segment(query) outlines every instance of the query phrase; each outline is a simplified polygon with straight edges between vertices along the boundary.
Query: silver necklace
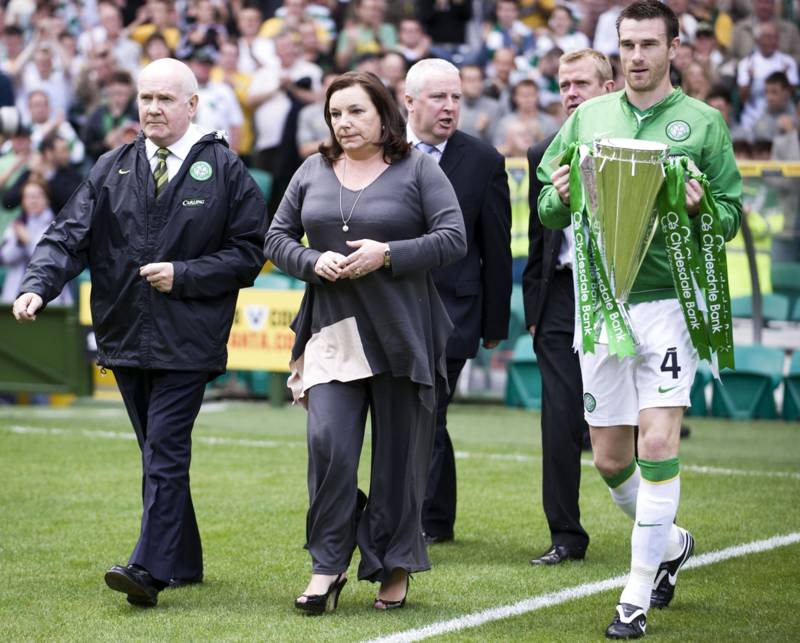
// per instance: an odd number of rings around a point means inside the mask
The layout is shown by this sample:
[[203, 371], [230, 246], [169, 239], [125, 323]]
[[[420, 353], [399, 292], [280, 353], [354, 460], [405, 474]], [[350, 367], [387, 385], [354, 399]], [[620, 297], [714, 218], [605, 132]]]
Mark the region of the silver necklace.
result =
[[369, 183], [362, 188], [358, 193], [347, 217], [345, 218], [342, 206], [342, 197], [343, 185], [346, 176], [347, 158], [345, 155], [342, 176], [342, 180], [340, 181], [339, 196], [339, 207], [341, 219], [343, 224], [342, 229], [345, 233], [349, 231], [349, 226], [348, 224], [353, 214], [355, 208], [363, 192], [369, 185]]

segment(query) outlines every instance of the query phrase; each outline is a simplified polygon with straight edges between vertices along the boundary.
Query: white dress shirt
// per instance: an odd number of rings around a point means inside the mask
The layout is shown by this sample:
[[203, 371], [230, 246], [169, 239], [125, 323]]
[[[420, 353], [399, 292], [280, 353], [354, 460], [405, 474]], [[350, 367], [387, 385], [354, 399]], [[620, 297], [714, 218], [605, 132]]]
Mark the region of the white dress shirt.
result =
[[[436, 150], [430, 154], [432, 155], [438, 163], [441, 159], [447, 144], [447, 140], [446, 140], [436, 145], [432, 145]], [[414, 132], [409, 124], [407, 124], [407, 140], [412, 146], [416, 148], [418, 143], [423, 142]]]
[[[192, 123], [182, 137], [167, 148], [170, 152], [166, 159], [168, 180], [172, 180], [179, 170], [183, 162], [188, 155], [193, 145], [204, 136], [207, 132], [200, 128], [196, 124]], [[151, 172], [154, 172], [158, 162], [157, 153], [159, 146], [154, 143], [148, 138], [145, 142], [147, 158], [150, 164]]]

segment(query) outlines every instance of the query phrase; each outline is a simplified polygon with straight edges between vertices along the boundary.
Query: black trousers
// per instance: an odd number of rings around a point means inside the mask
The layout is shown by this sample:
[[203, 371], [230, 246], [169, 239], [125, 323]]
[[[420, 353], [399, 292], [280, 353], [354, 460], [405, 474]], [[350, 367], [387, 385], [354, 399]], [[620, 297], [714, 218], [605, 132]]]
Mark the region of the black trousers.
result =
[[456, 517], [457, 487], [455, 459], [452, 444], [447, 429], [447, 411], [454, 394], [458, 378], [466, 362], [465, 359], [447, 358], [448, 391], [442, 386], [437, 391], [436, 429], [422, 515], [422, 526], [427, 535], [437, 537], [445, 537], [453, 534]]
[[589, 537], [580, 522], [579, 495], [581, 471], [581, 452], [584, 433], [587, 429], [583, 414], [582, 387], [579, 358], [572, 348], [574, 328], [574, 296], [571, 270], [556, 271], [544, 302], [542, 317], [535, 333], [534, 346], [542, 378], [542, 400], [541, 429], [543, 456], [542, 473], [543, 504], [553, 543], [566, 546], [575, 552], [584, 552], [588, 545]]
[[[307, 539], [306, 546], [311, 554], [314, 574], [339, 574], [347, 569], [356, 543], [362, 555], [357, 578], [383, 582], [396, 567], [415, 572], [429, 570], [430, 564], [421, 531], [420, 519], [434, 430], [434, 414], [420, 403], [419, 387], [407, 378], [395, 378], [388, 372], [368, 378], [345, 383], [336, 381], [315, 385], [308, 392], [308, 475], [309, 507], [306, 526]], [[365, 506], [361, 506], [357, 485], [357, 475], [368, 410], [371, 418], [372, 455], [369, 496]]]
[[208, 373], [118, 368], [113, 370], [142, 453], [142, 486], [143, 508], [140, 536], [128, 563], [144, 566], [156, 579], [167, 582], [172, 578], [189, 579], [200, 578], [203, 573], [201, 542], [190, 491], [191, 432], [202, 402]]

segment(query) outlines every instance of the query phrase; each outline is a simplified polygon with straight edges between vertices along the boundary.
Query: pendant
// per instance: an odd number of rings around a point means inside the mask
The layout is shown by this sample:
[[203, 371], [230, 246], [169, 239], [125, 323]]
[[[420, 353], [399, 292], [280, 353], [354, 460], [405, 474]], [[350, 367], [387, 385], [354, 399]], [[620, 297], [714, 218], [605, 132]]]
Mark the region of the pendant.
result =
[[348, 232], [349, 228], [350, 227], [346, 224], [345, 223], [342, 227], [342, 229], [344, 232]]

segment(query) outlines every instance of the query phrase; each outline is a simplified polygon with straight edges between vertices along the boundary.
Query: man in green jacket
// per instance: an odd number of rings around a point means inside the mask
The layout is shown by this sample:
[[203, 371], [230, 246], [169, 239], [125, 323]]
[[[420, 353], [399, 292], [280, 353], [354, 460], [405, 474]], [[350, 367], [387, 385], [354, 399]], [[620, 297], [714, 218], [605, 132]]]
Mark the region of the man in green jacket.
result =
[[[581, 352], [585, 415], [591, 431], [595, 465], [609, 487], [614, 502], [633, 520], [631, 572], [605, 636], [617, 640], [644, 636], [648, 607], [665, 608], [673, 598], [677, 573], [693, 552], [694, 540], [689, 532], [674, 524], [680, 493], [678, 449], [681, 423], [699, 360], [681, 311], [668, 262], [663, 234], [657, 230], [629, 296], [631, 322], [639, 341], [635, 356], [618, 359], [603, 345], [596, 345], [594, 354]], [[727, 127], [718, 111], [670, 86], [669, 67], [679, 43], [678, 21], [672, 10], [657, 0], [639, 0], [624, 8], [617, 21], [621, 62], [626, 82], [625, 90], [595, 98], [580, 105], [559, 132], [542, 159], [537, 175], [544, 184], [538, 203], [540, 219], [546, 227], [563, 228], [570, 224], [569, 191], [569, 166], [562, 165], [552, 172], [556, 160], [571, 143], [591, 144], [595, 138], [627, 138], [654, 141], [668, 145], [670, 155], [687, 155], [708, 179], [726, 241], [737, 233], [741, 215], [741, 178], [736, 167]], [[686, 183], [686, 208], [690, 218], [698, 213], [703, 193], [701, 184], [693, 178]], [[639, 425], [638, 464], [634, 454], [634, 426]]]

